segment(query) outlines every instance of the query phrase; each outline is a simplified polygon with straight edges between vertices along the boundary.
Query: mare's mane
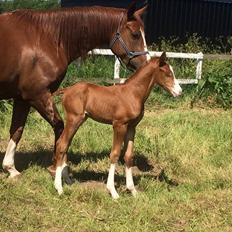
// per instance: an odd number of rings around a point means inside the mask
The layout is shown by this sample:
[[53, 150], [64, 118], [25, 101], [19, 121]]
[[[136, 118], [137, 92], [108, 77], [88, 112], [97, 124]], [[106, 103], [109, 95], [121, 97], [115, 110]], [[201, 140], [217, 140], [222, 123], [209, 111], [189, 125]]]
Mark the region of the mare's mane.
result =
[[69, 56], [72, 56], [72, 52], [80, 51], [84, 53], [92, 46], [101, 45], [98, 43], [108, 42], [110, 34], [118, 27], [122, 14], [127, 11], [124, 9], [111, 8], [101, 7], [77, 7], [73, 8], [40, 11], [36, 10], [17, 10], [11, 13], [16, 22], [25, 26], [25, 29], [29, 36], [31, 32], [36, 32], [38, 39], [50, 38], [57, 46], [62, 45], [66, 50]]

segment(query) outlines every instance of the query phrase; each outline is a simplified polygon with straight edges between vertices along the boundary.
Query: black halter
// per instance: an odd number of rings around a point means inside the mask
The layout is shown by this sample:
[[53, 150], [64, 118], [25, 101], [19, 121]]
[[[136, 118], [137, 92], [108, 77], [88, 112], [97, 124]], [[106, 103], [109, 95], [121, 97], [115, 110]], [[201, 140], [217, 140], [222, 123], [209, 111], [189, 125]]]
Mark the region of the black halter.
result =
[[[121, 25], [122, 20], [124, 15], [121, 16], [123, 17], [121, 17], [119, 25], [115, 34], [109, 46], [112, 51], [112, 48], [117, 40], [118, 40], [121, 46], [124, 50], [125, 51], [127, 56], [129, 59], [128, 63], [127, 64], [127, 65], [131, 63], [130, 62], [133, 58], [143, 55], [149, 54], [149, 52], [147, 51], [130, 51], [125, 43], [122, 38], [119, 29]], [[122, 61], [120, 57], [116, 54], [115, 54], [116, 56], [119, 60], [122, 65]]]

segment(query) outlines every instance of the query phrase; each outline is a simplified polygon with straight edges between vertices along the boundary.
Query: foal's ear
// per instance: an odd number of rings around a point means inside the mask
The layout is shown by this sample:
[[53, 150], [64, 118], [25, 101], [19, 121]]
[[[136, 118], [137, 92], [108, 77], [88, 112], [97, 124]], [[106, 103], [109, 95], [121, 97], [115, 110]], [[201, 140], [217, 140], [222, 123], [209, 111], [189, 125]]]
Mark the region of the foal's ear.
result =
[[160, 57], [159, 60], [159, 66], [161, 67], [165, 65], [167, 60], [166, 53], [167, 52], [163, 52]]

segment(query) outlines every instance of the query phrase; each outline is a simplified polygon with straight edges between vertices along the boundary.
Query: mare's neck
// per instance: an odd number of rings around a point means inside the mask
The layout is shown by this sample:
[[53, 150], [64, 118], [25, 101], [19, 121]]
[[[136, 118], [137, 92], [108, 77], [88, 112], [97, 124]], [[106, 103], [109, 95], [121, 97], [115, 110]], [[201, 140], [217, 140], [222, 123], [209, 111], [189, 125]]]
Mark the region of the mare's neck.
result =
[[38, 41], [34, 41], [35, 44], [45, 41], [44, 44], [48, 44], [50, 46], [54, 46], [58, 54], [61, 51], [66, 57], [68, 63], [70, 63], [78, 57], [86, 55], [87, 52], [95, 48], [100, 48], [109, 47], [110, 42], [119, 25], [121, 17], [125, 10], [121, 9], [102, 7], [77, 7], [75, 8], [71, 8], [55, 10], [36, 11], [30, 10], [19, 10], [12, 13], [15, 22], [25, 26], [25, 30], [30, 36], [30, 33], [35, 33]]
[[140, 69], [133, 75], [127, 80], [125, 84], [127, 85], [129, 92], [130, 90], [135, 97], [143, 104], [144, 104], [147, 99], [148, 98], [151, 91], [155, 84], [156, 69], [155, 71], [149, 64], [144, 67]]
[[122, 9], [102, 8], [92, 7], [94, 8], [74, 8], [73, 13], [73, 17], [67, 16], [64, 20], [66, 21], [65, 25], [68, 27], [72, 27], [68, 30], [61, 27], [61, 31], [60, 35], [64, 49], [68, 58], [69, 63], [79, 57], [84, 56], [88, 53], [87, 52], [95, 48], [108, 48], [112, 38], [117, 29], [119, 25], [123, 10]]

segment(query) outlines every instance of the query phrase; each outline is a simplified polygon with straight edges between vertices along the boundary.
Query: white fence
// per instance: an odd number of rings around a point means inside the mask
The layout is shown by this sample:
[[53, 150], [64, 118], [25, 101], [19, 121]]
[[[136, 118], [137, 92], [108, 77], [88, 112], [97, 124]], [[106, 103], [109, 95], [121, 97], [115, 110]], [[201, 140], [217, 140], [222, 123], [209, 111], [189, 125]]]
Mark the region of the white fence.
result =
[[[195, 59], [196, 61], [196, 67], [195, 78], [190, 79], [182, 78], [177, 78], [180, 84], [197, 84], [198, 82], [201, 78], [202, 74], [203, 54], [204, 53], [180, 53], [168, 52], [166, 53], [167, 57], [172, 58], [191, 59]], [[114, 75], [114, 81], [117, 82], [122, 82], [125, 80], [120, 78], [120, 67], [121, 65], [117, 58], [115, 56]], [[110, 55], [110, 56], [114, 55], [111, 51], [110, 49], [96, 49], [92, 50], [89, 54], [98, 55]], [[153, 56], [159, 56], [163, 53], [161, 52], [149, 51], [150, 55]]]

